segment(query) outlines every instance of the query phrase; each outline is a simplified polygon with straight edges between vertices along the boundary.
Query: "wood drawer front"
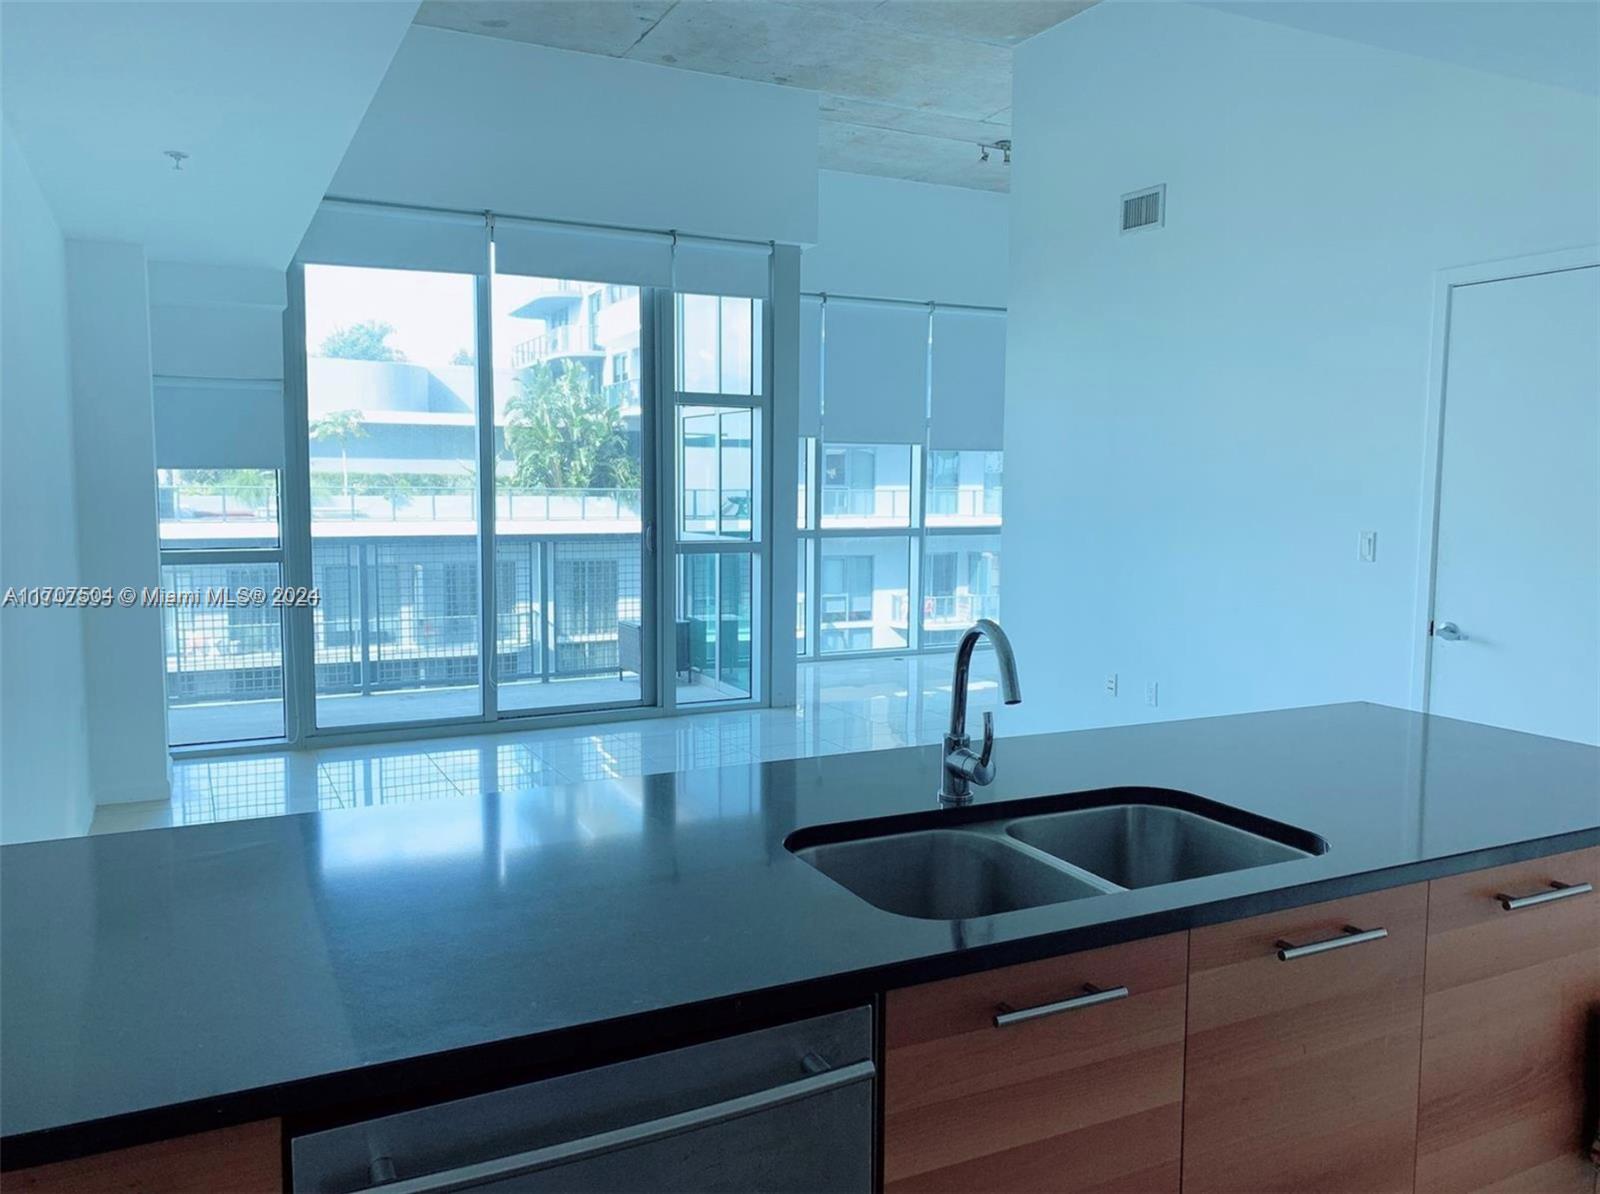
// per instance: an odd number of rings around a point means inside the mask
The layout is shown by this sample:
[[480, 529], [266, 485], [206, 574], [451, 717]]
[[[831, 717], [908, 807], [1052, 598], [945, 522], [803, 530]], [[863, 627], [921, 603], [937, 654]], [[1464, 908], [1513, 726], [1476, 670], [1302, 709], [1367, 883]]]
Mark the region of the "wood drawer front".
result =
[[[1177, 1190], [1179, 1175], [1187, 936], [1181, 933], [891, 992], [886, 999], [884, 1185], [892, 1191], [1125, 1191], [1147, 1194]], [[1127, 986], [1129, 997], [999, 1028], [992, 1021], [1001, 1005], [1024, 1009], [1078, 996], [1087, 984], [1103, 989]]]
[[[1600, 1013], [1600, 848], [1440, 879], [1431, 884], [1416, 1188], [1431, 1193], [1477, 1190], [1591, 1194], [1596, 1174], [1586, 1155], [1595, 1128], [1585, 1071], [1592, 1016]], [[1520, 896], [1550, 890], [1551, 882], [1591, 883], [1597, 891], [1507, 912], [1495, 896]]]
[[[1191, 934], [1182, 1185], [1186, 1194], [1276, 1191], [1382, 1192], [1411, 1190], [1413, 1179], [1427, 902], [1427, 885], [1419, 884], [1195, 930]], [[1285, 962], [1276, 956], [1279, 941], [1302, 944], [1339, 937], [1347, 924], [1365, 930], [1385, 928], [1389, 936]]]
[[67, 1194], [113, 1193], [136, 1194], [278, 1194], [283, 1190], [281, 1122], [274, 1119], [180, 1137], [4, 1174], [4, 1189], [10, 1194], [24, 1191]]

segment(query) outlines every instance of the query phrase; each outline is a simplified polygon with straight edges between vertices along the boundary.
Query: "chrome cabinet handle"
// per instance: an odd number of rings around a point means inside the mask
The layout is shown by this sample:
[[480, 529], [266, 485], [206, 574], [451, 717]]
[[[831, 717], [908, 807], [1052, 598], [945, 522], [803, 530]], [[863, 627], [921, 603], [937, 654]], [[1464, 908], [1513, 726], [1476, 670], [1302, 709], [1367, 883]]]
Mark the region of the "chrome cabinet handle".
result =
[[601, 1154], [689, 1132], [772, 1108], [874, 1077], [874, 1062], [867, 1060], [806, 1076], [798, 1080], [706, 1106], [508, 1156], [463, 1165], [447, 1170], [377, 1185], [371, 1188], [387, 1194], [442, 1194], [531, 1173]]
[[1352, 946], [1362, 943], [1384, 939], [1389, 935], [1385, 928], [1362, 930], [1355, 926], [1345, 925], [1340, 936], [1299, 945], [1295, 945], [1285, 940], [1280, 940], [1275, 943], [1278, 959], [1285, 962]]
[[993, 1018], [994, 1027], [1001, 1028], [1053, 1015], [1082, 1009], [1127, 998], [1131, 991], [1125, 986], [1103, 989], [1086, 984], [1082, 995], [1059, 1001], [1023, 1009], [1014, 1009], [1006, 1004], [1000, 1004]]
[[1498, 892], [1495, 897], [1505, 911], [1512, 911], [1544, 904], [1593, 892], [1593, 886], [1589, 883], [1567, 884], [1559, 882], [1551, 882], [1548, 889], [1535, 894], [1517, 897]]

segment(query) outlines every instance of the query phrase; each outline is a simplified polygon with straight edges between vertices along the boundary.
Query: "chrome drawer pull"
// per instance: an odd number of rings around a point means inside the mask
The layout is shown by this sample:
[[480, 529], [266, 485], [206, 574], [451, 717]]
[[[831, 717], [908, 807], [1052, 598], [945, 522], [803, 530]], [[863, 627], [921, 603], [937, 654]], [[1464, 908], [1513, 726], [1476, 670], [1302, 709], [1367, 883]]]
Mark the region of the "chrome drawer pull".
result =
[[1517, 897], [1498, 892], [1494, 897], [1506, 911], [1514, 911], [1592, 892], [1594, 887], [1590, 883], [1566, 884], [1558, 882], [1552, 882], [1547, 890], [1530, 895]]
[[1362, 943], [1384, 939], [1389, 935], [1384, 927], [1365, 931], [1350, 925], [1345, 925], [1340, 936], [1299, 945], [1282, 940], [1276, 941], [1277, 959], [1285, 962], [1348, 947]]
[[1000, 1028], [1044, 1017], [1094, 1006], [1126, 998], [1131, 994], [1126, 985], [1102, 990], [1086, 983], [1085, 994], [1060, 1001], [1022, 1009], [1014, 1009], [1006, 1004], [1000, 1004], [993, 1018], [994, 1027]]

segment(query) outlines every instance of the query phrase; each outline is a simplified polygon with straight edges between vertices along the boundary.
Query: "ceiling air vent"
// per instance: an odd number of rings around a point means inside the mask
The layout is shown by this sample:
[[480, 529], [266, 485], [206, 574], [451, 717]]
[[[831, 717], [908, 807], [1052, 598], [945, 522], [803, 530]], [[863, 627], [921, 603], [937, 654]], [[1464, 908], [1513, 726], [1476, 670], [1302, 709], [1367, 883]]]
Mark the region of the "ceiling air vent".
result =
[[1122, 195], [1121, 229], [1123, 233], [1161, 227], [1164, 223], [1165, 207], [1165, 184]]

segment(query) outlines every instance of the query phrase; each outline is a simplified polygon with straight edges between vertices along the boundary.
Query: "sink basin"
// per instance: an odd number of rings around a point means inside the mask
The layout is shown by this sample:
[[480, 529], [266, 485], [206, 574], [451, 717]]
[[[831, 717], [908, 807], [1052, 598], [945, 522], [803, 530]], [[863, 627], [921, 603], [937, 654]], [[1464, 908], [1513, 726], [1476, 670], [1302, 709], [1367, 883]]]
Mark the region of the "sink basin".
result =
[[1152, 804], [1130, 803], [1043, 815], [1011, 821], [1006, 828], [1008, 836], [1125, 888], [1140, 888], [1309, 857], [1311, 853], [1191, 812]]
[[1031, 856], [998, 837], [961, 829], [940, 829], [897, 834], [797, 848], [797, 856], [864, 900], [886, 911], [923, 919], [952, 920], [973, 918], [1103, 894], [1111, 888], [1096, 886]]

